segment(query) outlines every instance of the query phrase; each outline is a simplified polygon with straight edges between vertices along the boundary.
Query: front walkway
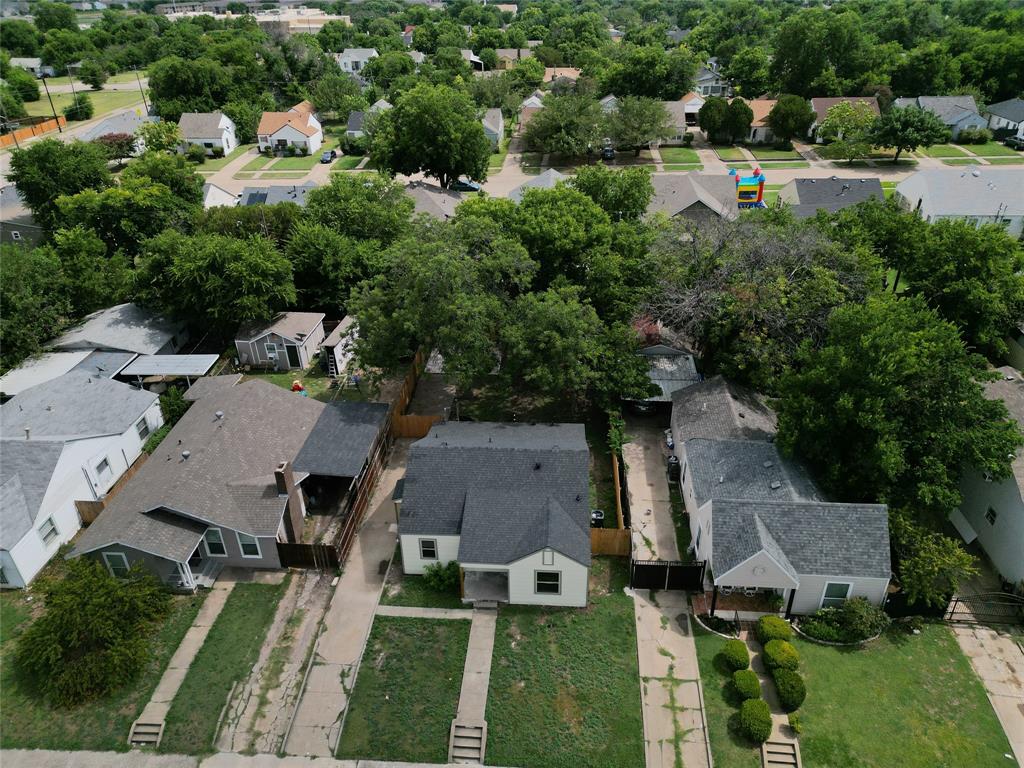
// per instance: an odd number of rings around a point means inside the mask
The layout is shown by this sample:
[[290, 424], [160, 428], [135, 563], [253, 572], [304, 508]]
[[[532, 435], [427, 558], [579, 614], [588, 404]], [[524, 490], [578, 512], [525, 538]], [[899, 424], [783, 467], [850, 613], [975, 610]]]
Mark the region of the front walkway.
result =
[[774, 681], [766, 668], [763, 658], [763, 648], [751, 630], [743, 629], [740, 633], [740, 638], [746, 643], [751, 655], [751, 668], [757, 675], [761, 684], [762, 696], [770, 708], [772, 720], [772, 729], [771, 740], [778, 742], [792, 742], [796, 741], [791, 729], [788, 724], [788, 716], [780, 703]]
[[471, 611], [472, 621], [456, 719], [461, 723], [484, 724], [489, 684], [489, 680], [496, 627], [497, 610], [493, 609], [475, 609]]
[[371, 760], [343, 760], [289, 756], [283, 757], [268, 754], [246, 755], [231, 753], [219, 753], [202, 758], [193, 756], [168, 754], [164, 755], [150, 753], [78, 752], [47, 750], [19, 750], [0, 750], [0, 763], [6, 768], [460, 768], [460, 766]]
[[471, 620], [475, 617], [473, 609], [453, 609], [384, 605], [379, 605], [375, 614], [379, 616], [460, 620]]

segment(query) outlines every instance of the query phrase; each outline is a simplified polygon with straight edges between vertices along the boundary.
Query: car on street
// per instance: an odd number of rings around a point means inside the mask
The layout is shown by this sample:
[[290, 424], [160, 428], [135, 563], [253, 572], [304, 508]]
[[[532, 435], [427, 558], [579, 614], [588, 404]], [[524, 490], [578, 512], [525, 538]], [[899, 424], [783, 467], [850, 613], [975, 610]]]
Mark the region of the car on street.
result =
[[458, 179], [451, 185], [450, 189], [454, 191], [463, 192], [479, 192], [482, 188], [480, 184], [466, 179]]

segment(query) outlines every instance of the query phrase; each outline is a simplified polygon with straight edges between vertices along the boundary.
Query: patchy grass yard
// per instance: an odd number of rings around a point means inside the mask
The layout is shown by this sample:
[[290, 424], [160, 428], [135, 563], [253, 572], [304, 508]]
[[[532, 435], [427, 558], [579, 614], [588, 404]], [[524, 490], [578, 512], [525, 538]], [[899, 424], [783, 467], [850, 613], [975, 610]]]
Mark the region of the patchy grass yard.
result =
[[805, 764], [819, 768], [933, 768], [943, 766], [999, 767], [1012, 763], [1003, 756], [1011, 749], [980, 682], [949, 629], [941, 624], [927, 625], [919, 637], [892, 631], [862, 650], [836, 649], [796, 639], [808, 693], [801, 715], [802, 724], [801, 749]]
[[958, 158], [951, 158], [942, 160], [943, 164], [949, 166], [979, 165], [981, 162], [980, 160], [972, 157], [960, 157]]
[[746, 160], [746, 157], [740, 148], [732, 146], [716, 145], [712, 147], [720, 159], [727, 162], [731, 161], [742, 162]]
[[994, 141], [990, 141], [982, 144], [954, 145], [958, 148], [964, 150], [969, 153], [982, 157], [1021, 156], [1018, 152], [1010, 148], [999, 142]]
[[331, 136], [325, 136], [322, 146], [315, 152], [304, 156], [280, 157], [266, 170], [281, 171], [287, 171], [310, 170], [317, 165], [323, 152], [338, 148], [338, 138]]
[[340, 390], [331, 386], [333, 381], [322, 368], [317, 355], [309, 368], [303, 371], [298, 370], [274, 372], [264, 372], [256, 371], [246, 374], [246, 378], [259, 378], [286, 389], [290, 390], [295, 381], [301, 382], [310, 397], [326, 402], [336, 399], [364, 399], [362, 398], [346, 398], [342, 396]]
[[261, 153], [249, 162], [241, 169], [243, 172], [256, 171], [261, 170], [271, 162], [274, 158]]
[[763, 200], [768, 207], [774, 207], [778, 199], [779, 191], [784, 185], [778, 184], [765, 184]]
[[170, 659], [195, 617], [203, 601], [203, 595], [174, 597], [169, 615], [152, 636], [150, 660], [138, 678], [113, 695], [67, 709], [49, 707], [39, 696], [30, 682], [20, 676], [12, 661], [16, 639], [29, 617], [31, 604], [25, 602], [25, 592], [12, 592], [0, 596], [0, 689], [3, 693], [3, 705], [0, 709], [0, 748], [113, 751], [128, 751], [127, 739], [130, 727], [148, 701]]
[[675, 172], [682, 171], [699, 171], [703, 170], [703, 165], [698, 163], [696, 164], [668, 164], [663, 166], [665, 171]]
[[898, 183], [899, 182], [885, 181], [880, 181], [881, 185], [883, 189], [883, 194], [886, 200], [890, 198], [895, 194], [895, 189]]
[[204, 163], [196, 169], [202, 171], [216, 171], [221, 169], [242, 155], [251, 151], [257, 145], [253, 144], [241, 145], [224, 157], [216, 158], [208, 158]]
[[[897, 270], [893, 269], [888, 269], [886, 277], [886, 290], [892, 291], [891, 287], [897, 279]], [[899, 284], [896, 286], [895, 293], [902, 293], [909, 289], [909, 284], [903, 276], [899, 276]]]
[[696, 164], [700, 163], [698, 154], [695, 150], [685, 147], [662, 147], [660, 152], [663, 163], [668, 164]]
[[381, 604], [388, 605], [435, 608], [466, 608], [457, 593], [446, 593], [435, 590], [428, 586], [422, 576], [402, 574], [401, 547], [396, 546], [394, 558], [381, 598]]
[[727, 164], [730, 169], [745, 170], [751, 170], [753, 166], [749, 163], [745, 162], [731, 162]]
[[939, 144], [934, 146], [920, 148], [918, 151], [925, 156], [933, 158], [964, 158], [967, 154], [959, 147], [949, 144]]
[[487, 714], [488, 730], [487, 759], [490, 764], [536, 768], [615, 768], [644, 765], [643, 731], [633, 603], [622, 591], [627, 582], [626, 559], [594, 558], [591, 574], [590, 604], [586, 610], [509, 607], [499, 613], [492, 666]]
[[355, 155], [344, 155], [337, 160], [332, 167], [332, 171], [343, 171], [355, 169], [363, 159], [363, 156]]
[[757, 160], [766, 161], [802, 160], [802, 156], [797, 151], [792, 149], [788, 150], [777, 149], [771, 147], [753, 146], [747, 148]]
[[684, 503], [679, 490], [679, 484], [675, 482], [669, 482], [669, 492], [671, 511], [676, 534], [678, 551], [682, 560], [689, 563], [693, 558], [692, 553], [688, 551], [692, 538]]
[[796, 161], [788, 162], [784, 161], [782, 162], [773, 162], [766, 165], [762, 165], [762, 170], [796, 169], [809, 168], [810, 164], [805, 161]]
[[436, 763], [446, 763], [449, 729], [457, 710], [470, 627], [470, 621], [388, 617], [377, 616], [359, 670], [336, 757]]
[[160, 750], [169, 753], [199, 754], [211, 752], [218, 719], [233, 684], [244, 680], [255, 663], [280, 599], [287, 587], [288, 575], [280, 584], [239, 583], [235, 586], [195, 658], [171, 705]]
[[[143, 107], [142, 95], [136, 90], [131, 91], [86, 91], [94, 109], [93, 119], [97, 119], [115, 111], [137, 104], [142, 111]], [[52, 117], [54, 112], [44, 92], [40, 100], [32, 102], [26, 102], [25, 106], [28, 116], [37, 116]], [[73, 100], [73, 93], [51, 93], [53, 105], [59, 115], [63, 115], [63, 109], [71, 104]]]
[[509, 149], [509, 144], [508, 140], [503, 140], [498, 151], [491, 154], [488, 160], [488, 167], [489, 171], [497, 171], [501, 169], [503, 165]]

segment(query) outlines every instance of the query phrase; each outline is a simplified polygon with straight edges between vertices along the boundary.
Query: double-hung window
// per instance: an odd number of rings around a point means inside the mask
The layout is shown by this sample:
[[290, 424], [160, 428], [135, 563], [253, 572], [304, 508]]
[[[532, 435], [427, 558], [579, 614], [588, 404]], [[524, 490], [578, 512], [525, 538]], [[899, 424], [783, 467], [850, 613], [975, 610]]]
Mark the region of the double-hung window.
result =
[[129, 565], [125, 554], [118, 552], [104, 552], [103, 557], [104, 561], [111, 575], [116, 578], [124, 578], [128, 573], [129, 569]]
[[430, 539], [420, 539], [420, 555], [422, 560], [437, 560], [437, 547], [436, 540]]
[[137, 434], [141, 440], [145, 440], [150, 433], [150, 428], [145, 417], [143, 417], [137, 422], [136, 426]]
[[59, 532], [52, 517], [48, 517], [39, 527], [38, 532], [45, 547], [48, 546], [57, 539], [59, 538]]
[[240, 532], [236, 532], [239, 547], [243, 558], [262, 558], [259, 542], [256, 537]]
[[848, 597], [852, 585], [848, 583], [834, 583], [830, 582], [826, 584], [822, 600], [821, 607], [837, 607], [842, 605]]
[[560, 572], [553, 572], [537, 571], [536, 576], [535, 591], [539, 594], [560, 594]]
[[208, 556], [215, 557], [223, 557], [228, 556], [220, 528], [208, 528], [205, 532], [203, 538], [206, 550]]

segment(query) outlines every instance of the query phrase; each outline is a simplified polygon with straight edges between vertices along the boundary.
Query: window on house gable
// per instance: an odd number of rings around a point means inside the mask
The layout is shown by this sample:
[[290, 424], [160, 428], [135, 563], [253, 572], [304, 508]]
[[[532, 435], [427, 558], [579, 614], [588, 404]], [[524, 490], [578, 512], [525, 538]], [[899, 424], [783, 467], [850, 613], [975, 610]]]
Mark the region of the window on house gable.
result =
[[536, 576], [535, 592], [539, 594], [560, 594], [560, 572], [551, 572], [537, 571]]
[[998, 513], [993, 507], [989, 507], [986, 512], [985, 517], [989, 524], [994, 525], [998, 517]]
[[437, 549], [436, 540], [428, 539], [420, 539], [420, 555], [422, 560], [437, 560]]

